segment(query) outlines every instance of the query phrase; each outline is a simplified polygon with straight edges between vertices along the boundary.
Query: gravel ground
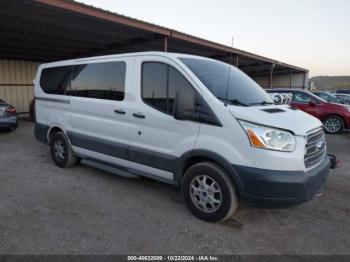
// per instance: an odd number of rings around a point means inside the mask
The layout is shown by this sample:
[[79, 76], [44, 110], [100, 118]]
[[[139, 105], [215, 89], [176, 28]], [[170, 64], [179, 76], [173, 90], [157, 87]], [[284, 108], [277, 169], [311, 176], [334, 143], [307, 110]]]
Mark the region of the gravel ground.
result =
[[82, 165], [69, 169], [60, 169], [52, 164], [49, 154], [49, 148], [35, 141], [33, 135], [33, 123], [21, 120], [19, 129], [14, 132], [0, 132], [0, 254], [204, 254], [350, 254], [350, 132], [327, 137], [329, 152], [336, 154], [342, 162], [342, 167], [331, 172], [322, 196], [295, 208], [272, 210], [256, 209], [242, 206], [234, 218], [244, 224], [241, 228], [231, 223], [213, 224], [203, 222], [193, 217], [179, 200], [180, 194], [177, 188], [147, 179], [126, 179]]

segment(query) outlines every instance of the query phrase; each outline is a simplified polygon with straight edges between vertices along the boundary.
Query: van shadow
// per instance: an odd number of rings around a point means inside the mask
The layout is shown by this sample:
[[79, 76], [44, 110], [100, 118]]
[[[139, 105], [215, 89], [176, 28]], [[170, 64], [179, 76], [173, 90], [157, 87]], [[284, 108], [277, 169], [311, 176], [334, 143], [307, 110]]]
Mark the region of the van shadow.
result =
[[13, 132], [10, 128], [0, 127], [0, 135], [3, 134], [8, 134], [12, 132]]
[[[190, 212], [187, 208], [183, 200], [180, 187], [141, 176], [133, 178], [128, 178], [112, 173], [84, 164], [81, 164], [77, 167], [84, 169], [83, 173], [95, 176], [100, 178], [102, 177], [109, 183], [116, 183], [120, 186], [121, 182], [125, 187], [130, 187], [130, 190], [140, 190], [146, 194], [152, 191], [152, 195], [164, 201], [168, 201], [177, 206], [176, 208], [177, 212], [181, 212], [181, 216], [185, 216], [190, 220], [198, 220]], [[234, 216], [223, 222], [219, 223], [208, 223], [198, 219], [199, 222], [209, 225], [218, 225], [233, 229], [243, 229], [245, 221], [255, 220], [254, 217], [259, 217], [259, 214], [263, 214], [268, 215], [269, 209], [263, 209], [251, 207], [243, 203], [239, 203], [239, 208]]]

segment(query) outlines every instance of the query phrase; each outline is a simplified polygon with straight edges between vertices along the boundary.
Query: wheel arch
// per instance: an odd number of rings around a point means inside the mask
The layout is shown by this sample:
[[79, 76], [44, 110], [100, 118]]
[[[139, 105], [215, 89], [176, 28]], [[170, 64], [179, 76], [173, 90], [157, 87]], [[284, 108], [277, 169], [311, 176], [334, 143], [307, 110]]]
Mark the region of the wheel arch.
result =
[[50, 125], [50, 126], [47, 132], [47, 140], [49, 144], [50, 142], [50, 140], [55, 133], [59, 132], [63, 132], [65, 135], [66, 133], [62, 127], [58, 125], [53, 124], [55, 125]]
[[345, 125], [346, 125], [346, 121], [344, 117], [340, 114], [336, 113], [328, 113], [327, 115], [323, 116], [321, 120], [322, 120], [322, 122], [327, 118], [331, 116], [336, 116], [342, 119]]
[[349, 126], [349, 124], [345, 117], [337, 113], [330, 113], [328, 114], [323, 117], [322, 118], [321, 120], [324, 125], [325, 118], [326, 119], [331, 116], [336, 116], [340, 118], [343, 122], [343, 128], [348, 128]]
[[72, 145], [68, 133], [61, 125], [57, 123], [52, 123], [48, 129], [46, 137], [47, 137], [47, 142], [50, 143], [50, 140], [53, 134], [55, 134], [57, 132], [63, 132], [66, 137], [67, 140], [71, 147]]
[[213, 162], [221, 166], [227, 172], [238, 192], [244, 192], [244, 187], [243, 183], [238, 174], [231, 163], [223, 157], [216, 153], [208, 150], [197, 149], [192, 151], [184, 153], [177, 161], [174, 174], [174, 179], [176, 184], [180, 184], [183, 177], [187, 169], [195, 164], [202, 162], [209, 161]]

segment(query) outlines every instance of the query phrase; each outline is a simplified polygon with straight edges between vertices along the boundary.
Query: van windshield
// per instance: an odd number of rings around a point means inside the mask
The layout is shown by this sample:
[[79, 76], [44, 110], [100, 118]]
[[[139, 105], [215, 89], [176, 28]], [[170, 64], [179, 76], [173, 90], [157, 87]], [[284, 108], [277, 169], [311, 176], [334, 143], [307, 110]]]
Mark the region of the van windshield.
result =
[[244, 73], [235, 67], [226, 63], [214, 60], [195, 58], [179, 58], [198, 78], [210, 91], [217, 98], [222, 101], [232, 105], [243, 106], [248, 106], [269, 105], [274, 103], [269, 96], [257, 83]]

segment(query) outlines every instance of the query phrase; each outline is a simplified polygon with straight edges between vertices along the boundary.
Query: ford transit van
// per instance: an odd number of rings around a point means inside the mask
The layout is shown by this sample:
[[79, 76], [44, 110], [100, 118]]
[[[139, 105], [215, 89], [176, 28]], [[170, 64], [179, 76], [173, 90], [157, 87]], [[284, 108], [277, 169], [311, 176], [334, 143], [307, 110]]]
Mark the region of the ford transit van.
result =
[[225, 63], [207, 58], [189, 55], [158, 52], [147, 52], [130, 54], [105, 56], [56, 62], [40, 65], [35, 80], [36, 115], [35, 136], [37, 140], [49, 145], [53, 161], [58, 167], [67, 168], [80, 162], [125, 176], [143, 176], [180, 186], [185, 204], [196, 217], [211, 222], [223, 221], [234, 214], [240, 201], [259, 207], [285, 207], [297, 205], [311, 199], [321, 188], [329, 172], [329, 159], [326, 153], [326, 143], [322, 124], [318, 119], [288, 105], [275, 105], [267, 93], [250, 78], [238, 69]]

